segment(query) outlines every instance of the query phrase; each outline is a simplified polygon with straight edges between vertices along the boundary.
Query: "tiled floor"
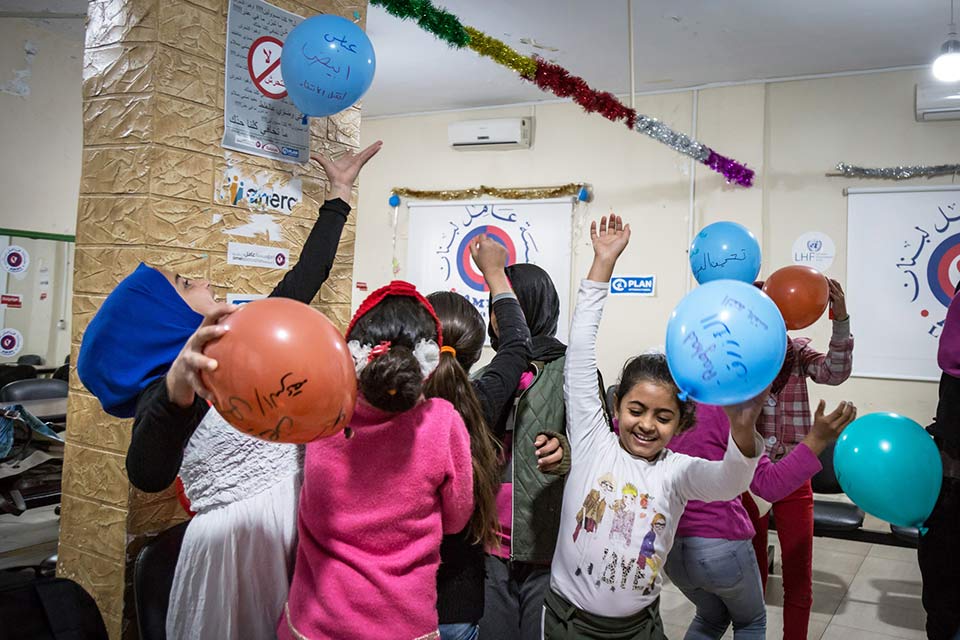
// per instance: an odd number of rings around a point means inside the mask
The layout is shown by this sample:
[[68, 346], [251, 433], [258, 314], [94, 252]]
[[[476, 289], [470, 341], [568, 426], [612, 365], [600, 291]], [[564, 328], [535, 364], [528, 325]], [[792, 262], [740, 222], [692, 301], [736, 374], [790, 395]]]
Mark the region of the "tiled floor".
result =
[[55, 504], [47, 507], [30, 509], [20, 516], [14, 516], [7, 514], [0, 515], [0, 569], [12, 567], [38, 564], [44, 559], [57, 552], [57, 541], [59, 529], [59, 517], [55, 513]]
[[[924, 632], [925, 614], [921, 604], [921, 581], [915, 550], [825, 538], [814, 538], [814, 604], [808, 634], [809, 640], [863, 640], [922, 639], [926, 637]], [[661, 613], [669, 639], [681, 640], [695, 609], [672, 584], [666, 584], [661, 599]], [[767, 585], [767, 639], [782, 638], [782, 584], [779, 562], [780, 551], [776, 541], [776, 533], [771, 533], [771, 544], [776, 546], [777, 566]], [[728, 630], [724, 638], [733, 638], [732, 631]]]

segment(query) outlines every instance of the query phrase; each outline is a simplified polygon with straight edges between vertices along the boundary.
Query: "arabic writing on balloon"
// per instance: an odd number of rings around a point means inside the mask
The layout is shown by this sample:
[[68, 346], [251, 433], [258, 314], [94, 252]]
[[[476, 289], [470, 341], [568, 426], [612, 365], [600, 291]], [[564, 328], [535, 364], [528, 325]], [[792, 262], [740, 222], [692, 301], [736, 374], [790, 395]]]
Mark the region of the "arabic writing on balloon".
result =
[[733, 252], [724, 256], [713, 256], [708, 252], [703, 252], [701, 259], [697, 260], [697, 251], [692, 255], [694, 264], [693, 271], [694, 276], [697, 276], [709, 268], [721, 268], [731, 261], [743, 261], [747, 259], [746, 249], [742, 249], [738, 252]]

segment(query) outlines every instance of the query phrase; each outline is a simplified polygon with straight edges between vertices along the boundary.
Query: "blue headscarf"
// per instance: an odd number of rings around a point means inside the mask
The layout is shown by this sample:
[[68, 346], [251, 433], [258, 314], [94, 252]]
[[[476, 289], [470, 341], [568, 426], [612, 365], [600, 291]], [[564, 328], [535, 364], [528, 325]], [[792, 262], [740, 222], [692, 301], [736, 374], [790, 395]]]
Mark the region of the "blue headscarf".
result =
[[85, 387], [98, 398], [107, 413], [122, 418], [134, 417], [138, 394], [153, 381], [165, 375], [188, 339], [202, 323], [203, 316], [193, 311], [162, 273], [142, 263], [135, 271], [123, 280], [106, 299], [84, 333], [77, 364], [79, 376]]

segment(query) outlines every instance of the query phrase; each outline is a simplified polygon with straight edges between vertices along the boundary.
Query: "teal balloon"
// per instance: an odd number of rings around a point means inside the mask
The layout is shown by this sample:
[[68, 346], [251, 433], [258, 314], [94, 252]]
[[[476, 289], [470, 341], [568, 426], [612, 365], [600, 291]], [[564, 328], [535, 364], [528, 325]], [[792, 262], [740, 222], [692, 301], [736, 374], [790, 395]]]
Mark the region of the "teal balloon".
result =
[[291, 31], [284, 43], [281, 58], [281, 72], [286, 89], [293, 103], [305, 116], [316, 117], [328, 116], [347, 109], [359, 100], [369, 88], [373, 80], [376, 64], [376, 56], [371, 42], [363, 30], [351, 21], [336, 15], [324, 14], [307, 18]]
[[772, 300], [757, 287], [734, 280], [718, 280], [696, 288], [681, 300], [668, 321], [666, 340], [666, 356], [673, 378], [683, 393], [697, 401], [714, 405], [732, 405], [754, 398], [768, 387], [779, 373], [785, 357], [787, 340], [785, 323], [780, 312]]
[[940, 492], [943, 472], [940, 454], [931, 436], [916, 421], [894, 413], [873, 413], [858, 418], [843, 431], [837, 442], [834, 453], [835, 474], [844, 493], [863, 510], [882, 520], [901, 527], [921, 527], [932, 511]]
[[689, 256], [693, 277], [701, 284], [722, 279], [729, 279], [752, 283], [756, 280], [761, 264], [761, 251], [759, 243], [754, 234], [745, 227], [737, 223], [726, 221], [711, 224], [701, 230], [691, 244]]

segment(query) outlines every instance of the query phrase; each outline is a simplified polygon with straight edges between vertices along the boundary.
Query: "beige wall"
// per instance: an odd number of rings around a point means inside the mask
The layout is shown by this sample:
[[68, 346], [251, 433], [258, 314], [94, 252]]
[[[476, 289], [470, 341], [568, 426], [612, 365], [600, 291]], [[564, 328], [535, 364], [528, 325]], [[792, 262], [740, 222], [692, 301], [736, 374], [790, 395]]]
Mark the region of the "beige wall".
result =
[[[0, 147], [0, 227], [50, 233], [75, 235], [76, 211], [80, 177], [82, 134], [81, 88], [83, 45], [83, 20], [77, 19], [42, 21], [4, 18], [0, 22]], [[27, 41], [37, 50], [28, 67], [25, 52]], [[16, 82], [17, 72], [29, 69], [30, 75]]]
[[[485, 185], [518, 186], [591, 182], [596, 193], [587, 215], [596, 217], [614, 209], [633, 225], [633, 241], [617, 270], [625, 274], [656, 273], [658, 280], [656, 298], [610, 300], [599, 336], [600, 363], [606, 380], [615, 380], [625, 356], [663, 344], [667, 316], [688, 288], [686, 252], [691, 204], [690, 161], [652, 141], [567, 103], [442, 114], [365, 121], [362, 144], [383, 138], [384, 150], [365, 172], [357, 230], [355, 280], [373, 288], [391, 278], [390, 188], [396, 186], [429, 189]], [[817, 230], [829, 234], [837, 244], [838, 256], [828, 275], [845, 282], [846, 202], [842, 189], [867, 183], [823, 176], [839, 160], [871, 166], [956, 162], [960, 122], [916, 123], [913, 117], [913, 87], [924, 72], [908, 71], [729, 87], [637, 97], [638, 111], [657, 116], [678, 130], [689, 132], [695, 103], [698, 116], [696, 136], [722, 153], [744, 161], [759, 172], [754, 189], [727, 186], [719, 175], [697, 165], [692, 203], [694, 228], [723, 219], [742, 222], [763, 238], [764, 274], [789, 263], [792, 243], [802, 232]], [[935, 408], [936, 388], [932, 383], [854, 379], [838, 390], [811, 385], [812, 399], [853, 399], [863, 412], [891, 409], [928, 424]], [[535, 117], [535, 143], [529, 151], [459, 152], [447, 147], [446, 124], [457, 120], [521, 115]], [[583, 240], [575, 248], [573, 274], [576, 281], [586, 273], [592, 252]], [[815, 346], [826, 347], [830, 326], [826, 318], [802, 333], [813, 337]], [[399, 248], [401, 271], [405, 261], [405, 208], [401, 206]], [[858, 322], [883, 322], [880, 314], [875, 318], [853, 318], [854, 334]], [[365, 294], [354, 289], [354, 307]], [[949, 178], [921, 182], [927, 184], [949, 183]]]

